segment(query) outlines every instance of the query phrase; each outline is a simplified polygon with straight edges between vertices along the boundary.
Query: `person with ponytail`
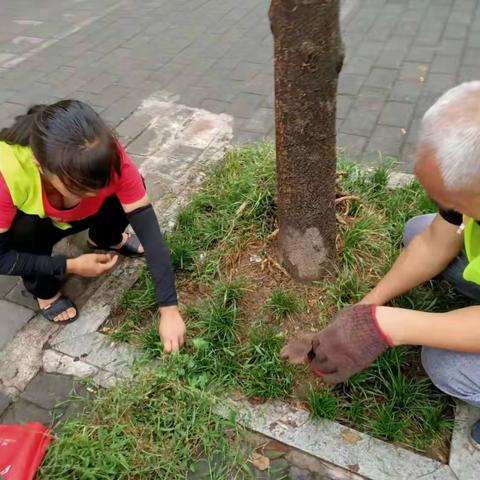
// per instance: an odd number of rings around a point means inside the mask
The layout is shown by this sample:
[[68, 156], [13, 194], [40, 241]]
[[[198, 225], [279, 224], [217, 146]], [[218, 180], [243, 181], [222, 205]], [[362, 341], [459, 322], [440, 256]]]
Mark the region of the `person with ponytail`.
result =
[[[50, 321], [64, 323], [76, 320], [79, 311], [72, 300], [61, 294], [61, 280], [68, 273], [92, 278], [106, 273], [114, 267], [119, 254], [132, 257], [144, 255], [153, 279], [160, 318], [159, 333], [166, 352], [177, 351], [184, 342], [185, 325], [178, 309], [174, 275], [168, 248], [162, 236], [157, 219], [146, 192], [142, 177], [109, 128], [89, 105], [75, 100], [64, 100], [51, 105], [36, 105], [14, 120], [13, 125], [0, 131], [0, 275], [21, 276], [26, 289], [37, 299], [41, 314]], [[52, 256], [53, 246], [63, 238], [88, 229], [88, 246], [93, 250], [109, 251], [113, 253], [88, 253], [75, 258]], [[136, 234], [124, 233], [129, 224]]]

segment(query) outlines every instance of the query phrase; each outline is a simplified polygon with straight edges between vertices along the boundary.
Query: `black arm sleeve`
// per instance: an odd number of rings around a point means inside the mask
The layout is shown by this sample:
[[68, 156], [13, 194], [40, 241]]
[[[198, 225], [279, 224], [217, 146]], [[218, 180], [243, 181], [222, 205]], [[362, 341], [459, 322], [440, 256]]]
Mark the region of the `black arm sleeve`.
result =
[[168, 248], [160, 230], [157, 218], [152, 206], [148, 205], [127, 214], [128, 221], [137, 235], [144, 248], [147, 264], [153, 279], [155, 289], [157, 304], [160, 307], [177, 305], [177, 298], [174, 273]]
[[57, 256], [39, 255], [28, 253], [18, 252], [9, 248], [7, 243], [6, 234], [0, 234], [0, 275], [24, 276], [35, 275], [51, 275], [60, 276], [66, 274], [66, 257], [62, 256]]
[[459, 226], [462, 224], [463, 218], [462, 214], [459, 213], [453, 210], [447, 210], [440, 208], [439, 213], [441, 217], [449, 223]]

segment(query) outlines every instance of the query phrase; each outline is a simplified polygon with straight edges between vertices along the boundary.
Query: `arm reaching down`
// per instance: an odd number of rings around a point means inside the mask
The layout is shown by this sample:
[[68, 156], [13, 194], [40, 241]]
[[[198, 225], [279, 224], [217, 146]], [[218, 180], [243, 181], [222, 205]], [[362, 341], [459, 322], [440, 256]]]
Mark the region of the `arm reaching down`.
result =
[[184, 342], [186, 330], [185, 325], [177, 307], [177, 297], [174, 272], [171, 261], [169, 250], [163, 237], [153, 208], [146, 198], [142, 200], [143, 205], [126, 207], [128, 220], [144, 247], [147, 264], [153, 279], [157, 304], [160, 310], [159, 334], [164, 346], [165, 352], [177, 351]]

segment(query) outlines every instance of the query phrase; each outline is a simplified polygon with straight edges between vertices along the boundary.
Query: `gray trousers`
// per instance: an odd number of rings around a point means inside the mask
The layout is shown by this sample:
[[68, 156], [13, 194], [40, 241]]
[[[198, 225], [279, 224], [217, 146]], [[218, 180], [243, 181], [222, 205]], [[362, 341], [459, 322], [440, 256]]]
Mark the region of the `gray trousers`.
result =
[[[480, 354], [474, 354], [458, 352], [427, 347], [422, 347], [422, 363], [425, 370], [433, 382], [440, 390], [475, 406], [480, 407]], [[467, 258], [463, 252], [442, 272], [441, 276], [451, 283], [457, 291], [469, 298], [480, 302], [480, 286], [463, 279], [463, 271], [467, 264]], [[415, 217], [406, 223], [404, 231], [404, 244], [408, 245], [414, 237], [424, 229], [433, 221], [435, 214], [429, 214]]]

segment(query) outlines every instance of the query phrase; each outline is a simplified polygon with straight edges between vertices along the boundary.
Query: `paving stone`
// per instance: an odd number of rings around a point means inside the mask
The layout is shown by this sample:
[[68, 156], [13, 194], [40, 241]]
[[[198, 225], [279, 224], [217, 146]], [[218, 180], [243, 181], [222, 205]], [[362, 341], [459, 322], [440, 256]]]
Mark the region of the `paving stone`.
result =
[[19, 281], [17, 277], [9, 276], [2, 276], [4, 275], [0, 276], [0, 297], [4, 297], [18, 282]]
[[435, 52], [435, 48], [430, 46], [420, 46], [414, 45], [406, 56], [406, 60], [413, 62], [421, 62], [430, 63], [434, 56]]
[[399, 80], [395, 82], [394, 86], [390, 92], [390, 96], [389, 99], [394, 101], [415, 103], [418, 100], [423, 89], [423, 84], [415, 80], [411, 81], [407, 80]]
[[34, 315], [33, 311], [24, 307], [15, 304], [9, 301], [4, 300], [0, 300], [0, 350], [4, 348], [14, 337], [27, 323]]
[[356, 135], [352, 135], [343, 133], [339, 133], [337, 136], [337, 146], [344, 152], [347, 157], [356, 158], [360, 157], [368, 140], [367, 137], [364, 137]]
[[398, 157], [405, 139], [405, 135], [399, 127], [379, 126], [375, 129], [365, 150], [365, 155], [370, 158], [377, 157], [379, 153], [387, 156]]
[[313, 474], [309, 471], [298, 467], [293, 465], [290, 469], [289, 474], [289, 479], [294, 480], [314, 480]]
[[376, 87], [390, 88], [393, 84], [398, 75], [398, 71], [396, 70], [380, 68], [373, 68], [370, 74], [365, 83], [365, 85]]
[[359, 110], [379, 113], [383, 110], [385, 103], [385, 99], [383, 95], [378, 96], [374, 95], [363, 94], [359, 95], [353, 103], [353, 108]]
[[456, 76], [451, 74], [437, 73], [429, 73], [425, 82], [424, 88], [428, 93], [433, 94], [439, 94], [443, 93], [454, 86], [456, 82]]
[[11, 402], [10, 398], [6, 395], [4, 393], [0, 392], [0, 418], [10, 404]]
[[38, 304], [34, 298], [25, 288], [23, 282], [19, 281], [14, 287], [5, 297], [9, 301], [27, 308], [33, 311], [38, 311], [39, 309]]
[[341, 75], [339, 79], [338, 86], [338, 95], [358, 95], [359, 91], [366, 79], [366, 77], [358, 75], [350, 75]]
[[469, 30], [469, 26], [464, 24], [449, 23], [447, 25], [443, 34], [443, 37], [447, 39], [455, 39], [460, 40], [466, 38]]
[[253, 94], [249, 93], [240, 93], [236, 97], [232, 103], [229, 113], [236, 117], [247, 118], [251, 117], [253, 115], [264, 99], [262, 95]]
[[396, 69], [400, 67], [402, 64], [406, 54], [402, 51], [397, 51], [385, 50], [377, 59], [375, 62], [375, 67]]
[[386, 100], [389, 94], [390, 90], [390, 89], [383, 87], [376, 87], [372, 86], [364, 85], [360, 91], [358, 98], [368, 97], [373, 98], [384, 100]]
[[476, 67], [462, 67], [459, 71], [457, 75], [457, 83], [462, 83], [467, 81], [471, 81], [480, 79], [480, 66]]
[[73, 377], [57, 374], [39, 373], [29, 384], [20, 397], [25, 400], [35, 404], [46, 410], [52, 410], [61, 402], [65, 402], [70, 396], [74, 388], [75, 384]]
[[[233, 144], [238, 145], [246, 145], [257, 142], [263, 138], [259, 133], [255, 132], [246, 131], [236, 128], [235, 127], [234, 133]], [[270, 133], [268, 136], [270, 137]]]
[[349, 110], [353, 102], [354, 97], [345, 95], [338, 95], [337, 98], [337, 110], [336, 114], [338, 119], [344, 119], [348, 113]]
[[374, 62], [374, 59], [367, 57], [361, 57], [356, 55], [348, 58], [348, 52], [345, 64], [342, 69], [341, 76], [349, 74], [360, 75], [367, 75], [369, 74]]
[[377, 58], [383, 50], [385, 46], [383, 42], [376, 42], [367, 40], [361, 44], [357, 51], [356, 50], [356, 55], [371, 58]]
[[465, 51], [464, 56], [462, 62], [463, 65], [468, 67], [471, 66], [475, 67], [480, 66], [480, 48], [467, 48]]
[[252, 116], [244, 125], [244, 130], [248, 131], [257, 132], [261, 134], [266, 134], [274, 125], [274, 114], [272, 109], [263, 108], [259, 108]]
[[401, 52], [405, 55], [408, 51], [412, 43], [412, 38], [409, 36], [391, 36], [384, 46], [384, 52]]
[[340, 132], [345, 133], [363, 136], [369, 136], [373, 131], [375, 127], [378, 116], [378, 112], [367, 112], [360, 110], [352, 109], [349, 113], [346, 118], [343, 122], [340, 127]]
[[52, 422], [52, 417], [49, 411], [37, 405], [22, 399], [18, 399], [5, 411], [4, 415], [1, 419], [1, 424], [10, 424], [14, 425], [23, 424], [30, 422], [40, 422], [47, 426], [50, 426]]
[[454, 74], [458, 71], [460, 64], [460, 57], [452, 55], [448, 55], [436, 54], [432, 63], [429, 70], [433, 73], [441, 73]]
[[378, 123], [384, 125], [401, 127], [402, 128], [407, 128], [411, 119], [413, 115], [414, 109], [414, 105], [410, 103], [394, 102], [387, 102], [379, 118]]
[[465, 45], [464, 41], [460, 40], [445, 39], [436, 45], [435, 49], [436, 53], [448, 55], [461, 55], [465, 49]]
[[230, 77], [234, 80], [244, 81], [249, 80], [259, 73], [262, 66], [256, 63], [244, 62], [240, 62], [232, 72]]
[[223, 113], [227, 112], [230, 106], [230, 104], [231, 103], [218, 100], [207, 98], [200, 103], [200, 108], [202, 108], [211, 112], [216, 113]]

